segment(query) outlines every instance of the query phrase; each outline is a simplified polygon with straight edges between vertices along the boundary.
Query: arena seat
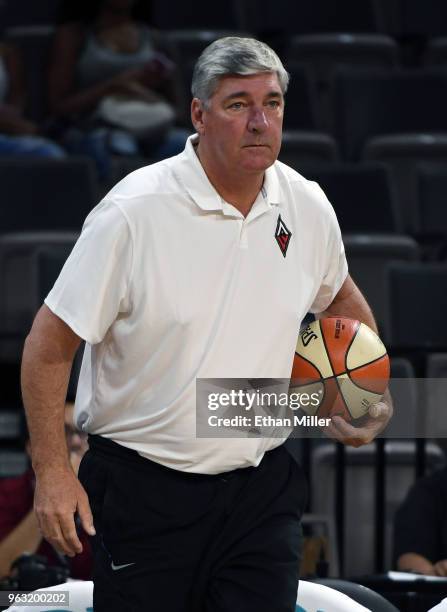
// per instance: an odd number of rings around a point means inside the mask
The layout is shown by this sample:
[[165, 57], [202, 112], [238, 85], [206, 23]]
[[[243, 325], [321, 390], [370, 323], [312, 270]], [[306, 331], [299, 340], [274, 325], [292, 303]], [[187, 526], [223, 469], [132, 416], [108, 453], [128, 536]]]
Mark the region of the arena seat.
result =
[[302, 164], [299, 171], [305, 178], [318, 182], [334, 208], [343, 234], [354, 233], [400, 233], [401, 226], [389, 171], [383, 164]]
[[285, 55], [285, 65], [287, 66], [292, 62], [301, 62], [310, 68], [310, 73], [314, 83], [319, 111], [323, 127], [333, 131], [334, 127], [333, 106], [333, 82], [336, 71], [341, 68], [348, 67], [353, 67], [393, 69], [398, 66], [398, 47], [396, 42], [388, 36], [379, 34], [330, 33], [326, 34], [313, 34], [293, 36], [288, 40]]
[[290, 77], [290, 81], [286, 96], [286, 108], [284, 116], [284, 130], [315, 130], [319, 129], [320, 122], [316, 109], [316, 94], [313, 86], [308, 68], [302, 64], [290, 62], [287, 67]]
[[401, 0], [376, 0], [375, 4], [376, 12], [379, 24], [379, 31], [396, 38], [400, 36], [402, 27], [401, 20]]
[[240, 23], [238, 6], [238, 1], [234, 0], [224, 3], [211, 3], [206, 0], [196, 0], [193, 8], [182, 0], [171, 0], [167, 3], [166, 0], [152, 0], [151, 7], [151, 26], [162, 30], [175, 29], [228, 29], [235, 30], [240, 29]]
[[21, 439], [21, 411], [14, 408], [1, 407], [0, 412], [0, 478], [5, 478], [14, 477], [22, 474], [28, 468], [28, 459], [27, 455], [23, 450], [23, 443]]
[[439, 439], [439, 443], [443, 448], [446, 453], [447, 447], [447, 422], [445, 406], [445, 400], [447, 392], [447, 386], [445, 381], [447, 380], [447, 352], [440, 353], [431, 353], [427, 355], [427, 364], [426, 375], [427, 379], [426, 390], [426, 429], [429, 435], [435, 436]]
[[429, 68], [432, 67], [440, 67], [445, 68], [447, 65], [447, 36], [442, 36], [429, 40], [423, 58], [424, 65]]
[[[35, 232], [0, 235], [0, 361], [4, 362], [15, 363], [19, 362], [23, 346], [23, 341], [31, 326], [33, 318], [41, 305], [45, 290], [49, 285], [50, 281], [47, 274], [44, 285], [42, 279], [42, 272], [39, 267], [39, 252], [43, 249], [53, 249], [62, 257], [66, 258], [73, 247], [78, 235], [74, 233], [56, 232]], [[52, 283], [56, 278], [59, 270], [53, 266]]]
[[305, 0], [296, 0], [292, 3], [288, 0], [278, 0], [273, 3], [266, 0], [245, 0], [242, 4], [244, 15], [243, 23], [245, 28], [254, 31], [259, 34], [274, 32], [280, 34], [286, 33], [291, 34], [331, 32], [377, 32], [380, 23], [374, 0], [363, 0], [359, 2], [355, 0], [345, 0], [341, 3], [335, 3], [331, 0], [315, 0], [310, 3]]
[[80, 231], [85, 218], [96, 203], [97, 188], [92, 162], [84, 158], [69, 158], [61, 160], [55, 160], [31, 158], [11, 159], [0, 158], [0, 182], [2, 186], [2, 205], [0, 209], [0, 234], [18, 231]]
[[285, 55], [285, 63], [286, 67], [289, 61], [305, 62], [311, 65], [318, 81], [328, 82], [332, 76], [335, 69], [341, 66], [352, 66], [386, 68], [396, 67], [398, 63], [398, 45], [391, 37], [381, 34], [330, 33], [320, 34], [295, 35], [289, 38]]
[[447, 264], [411, 263], [391, 263], [387, 270], [388, 294], [390, 298], [390, 321], [388, 343], [396, 349], [402, 350], [439, 351], [447, 349], [447, 330], [443, 320], [447, 307]]
[[401, 5], [401, 11], [402, 35], [409, 37], [410, 36], [428, 37], [441, 36], [445, 34], [445, 25], [447, 21], [447, 7], [446, 3], [438, 0], [425, 0], [421, 4], [420, 0], [402, 0]]
[[418, 173], [418, 194], [417, 221], [416, 230], [418, 235], [422, 237], [426, 237], [441, 238], [444, 242], [444, 246], [447, 238], [447, 204], [446, 199], [447, 181], [446, 158], [442, 169], [420, 166]]
[[391, 169], [396, 191], [397, 201], [404, 230], [408, 233], [416, 234], [420, 232], [420, 223], [421, 219], [420, 202], [418, 195], [418, 172], [422, 169], [445, 169], [447, 161], [447, 134], [404, 134], [400, 135], [379, 136], [373, 138], [366, 143], [363, 154], [363, 161], [372, 161], [386, 163]]
[[224, 29], [214, 30], [209, 28], [203, 29], [172, 29], [165, 32], [164, 37], [165, 42], [172, 51], [173, 59], [178, 63], [184, 63], [195, 62], [203, 50], [210, 44], [221, 37], [234, 36], [251, 37], [250, 33], [237, 30], [232, 30]]
[[61, 4], [61, 0], [39, 0], [39, 3], [34, 0], [4, 0], [1, 4], [2, 16], [2, 25], [6, 28], [13, 28], [23, 26], [48, 25], [56, 23], [58, 11]]
[[447, 378], [447, 353], [431, 353], [427, 355], [427, 378]]
[[0, 478], [11, 478], [22, 475], [27, 470], [29, 463], [28, 455], [24, 452], [16, 449], [2, 448], [0, 451]]
[[16, 409], [9, 410], [5, 408], [0, 410], [0, 442], [6, 441], [17, 440], [20, 435], [20, 414]]
[[447, 75], [441, 72], [428, 72], [412, 70], [392, 71], [378, 71], [354, 69], [345, 69], [337, 73], [334, 85], [335, 134], [339, 142], [343, 156], [349, 159], [359, 159], [366, 142], [374, 136], [395, 134], [436, 133], [447, 131], [447, 121], [445, 111], [447, 103]]
[[310, 132], [298, 130], [285, 130], [283, 133], [282, 142], [279, 160], [295, 169], [299, 172], [302, 163], [323, 162], [334, 162], [338, 160], [338, 149], [335, 140], [328, 134], [317, 132]]
[[413, 238], [401, 235], [347, 234], [344, 237], [344, 244], [349, 264], [350, 274], [365, 296], [374, 313], [382, 338], [386, 342], [389, 325], [389, 309], [388, 288], [386, 270], [390, 262], [397, 261], [418, 261], [420, 257], [418, 244]]
[[421, 429], [421, 425], [425, 422], [425, 413], [420, 410], [420, 401], [425, 399], [421, 397], [421, 388], [416, 379], [416, 375], [415, 370], [410, 360], [404, 357], [397, 357], [393, 356], [390, 360], [390, 380], [389, 387], [391, 395], [393, 399], [394, 414], [385, 431], [384, 436], [389, 439], [396, 439], [409, 438], [416, 435]]

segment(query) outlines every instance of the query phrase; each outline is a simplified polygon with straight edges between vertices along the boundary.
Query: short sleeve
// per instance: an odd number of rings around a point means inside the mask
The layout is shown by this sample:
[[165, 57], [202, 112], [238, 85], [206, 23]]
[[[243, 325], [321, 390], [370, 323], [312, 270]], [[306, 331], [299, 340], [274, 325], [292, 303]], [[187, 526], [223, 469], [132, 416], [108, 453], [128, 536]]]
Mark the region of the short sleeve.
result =
[[332, 302], [345, 280], [348, 273], [348, 267], [346, 259], [344, 246], [338, 221], [335, 212], [320, 188], [318, 188], [325, 201], [326, 205], [324, 210], [325, 220], [324, 220], [327, 238], [325, 249], [325, 262], [324, 275], [319, 289], [310, 309], [311, 313], [320, 313], [327, 309]]
[[132, 238], [127, 220], [119, 206], [112, 201], [103, 200], [87, 217], [80, 236], [64, 266], [54, 286], [45, 300], [45, 304], [59, 317], [70, 326], [77, 335], [91, 344], [95, 344], [101, 341], [112, 324], [121, 313], [126, 313], [130, 307], [129, 291], [132, 263]]

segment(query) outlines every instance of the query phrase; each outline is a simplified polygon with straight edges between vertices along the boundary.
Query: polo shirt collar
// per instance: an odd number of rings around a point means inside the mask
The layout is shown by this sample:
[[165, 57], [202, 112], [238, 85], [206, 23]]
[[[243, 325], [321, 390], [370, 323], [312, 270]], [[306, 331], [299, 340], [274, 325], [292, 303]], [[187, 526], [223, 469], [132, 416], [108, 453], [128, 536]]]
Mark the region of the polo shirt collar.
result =
[[[194, 134], [188, 137], [184, 151], [177, 158], [177, 162], [174, 167], [174, 173], [192, 199], [202, 210], [209, 211], [223, 211], [228, 206], [210, 182], [198, 157], [195, 151], [194, 145], [198, 140], [198, 135]], [[267, 206], [276, 206], [280, 205], [280, 192], [279, 183], [275, 163], [265, 171], [263, 187], [260, 191]]]

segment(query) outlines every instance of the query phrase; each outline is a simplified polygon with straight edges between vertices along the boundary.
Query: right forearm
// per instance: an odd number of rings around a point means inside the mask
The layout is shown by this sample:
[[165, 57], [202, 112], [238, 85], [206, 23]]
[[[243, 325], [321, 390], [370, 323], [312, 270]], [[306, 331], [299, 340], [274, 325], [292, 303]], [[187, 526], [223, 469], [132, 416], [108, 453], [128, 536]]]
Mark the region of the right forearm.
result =
[[21, 379], [23, 400], [25, 408], [30, 436], [33, 467], [37, 477], [42, 467], [49, 466], [65, 470], [70, 466], [65, 435], [64, 418], [64, 410], [66, 395], [73, 359], [81, 339], [44, 304], [36, 316], [31, 331], [26, 340], [22, 360]]
[[0, 543], [0, 577], [9, 574], [11, 565], [22, 553], [27, 552], [34, 553], [38, 548], [42, 539], [38, 526], [37, 520], [33, 511], [30, 511], [26, 516]]
[[47, 350], [40, 345], [38, 339], [28, 336], [23, 354], [21, 378], [22, 386], [22, 393], [30, 436], [32, 461], [36, 474], [46, 465], [59, 466], [64, 467], [69, 464], [64, 425], [64, 406], [71, 367], [71, 363], [60, 360], [57, 354], [51, 359]]
[[36, 485], [34, 497], [34, 508], [41, 533], [57, 550], [71, 556], [82, 551], [82, 545], [77, 534], [73, 515], [78, 512], [83, 527], [90, 535], [94, 535], [93, 521], [87, 495], [76, 476], [70, 463], [64, 429], [64, 407], [69, 377], [74, 356], [79, 347], [81, 338], [44, 303], [36, 316], [30, 333], [26, 340], [22, 361], [22, 391], [30, 435], [32, 460], [36, 478]]

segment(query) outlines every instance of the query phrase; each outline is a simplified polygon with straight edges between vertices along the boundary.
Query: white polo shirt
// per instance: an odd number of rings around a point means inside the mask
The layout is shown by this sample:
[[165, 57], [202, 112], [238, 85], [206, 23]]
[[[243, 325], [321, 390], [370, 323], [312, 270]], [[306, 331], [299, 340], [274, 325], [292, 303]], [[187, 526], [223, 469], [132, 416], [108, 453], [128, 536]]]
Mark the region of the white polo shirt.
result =
[[222, 200], [209, 181], [194, 150], [192, 136], [182, 154], [136, 171], [115, 186], [86, 219], [81, 235], [45, 303], [87, 343], [77, 391], [75, 419], [83, 430], [109, 438], [156, 462], [183, 471], [214, 474], [245, 466], [258, 465], [265, 451], [282, 444], [283, 439], [224, 439], [196, 438], [196, 416], [195, 393], [196, 378], [289, 378], [300, 323], [308, 311], [319, 312], [328, 306], [347, 276], [347, 265], [336, 215], [320, 188], [278, 161], [265, 172], [264, 185], [246, 219], [236, 208]]

